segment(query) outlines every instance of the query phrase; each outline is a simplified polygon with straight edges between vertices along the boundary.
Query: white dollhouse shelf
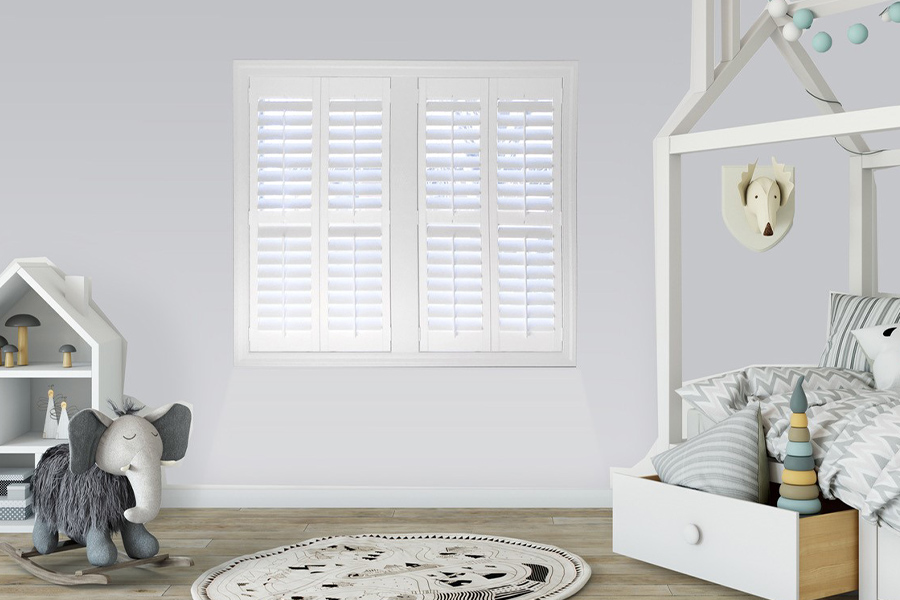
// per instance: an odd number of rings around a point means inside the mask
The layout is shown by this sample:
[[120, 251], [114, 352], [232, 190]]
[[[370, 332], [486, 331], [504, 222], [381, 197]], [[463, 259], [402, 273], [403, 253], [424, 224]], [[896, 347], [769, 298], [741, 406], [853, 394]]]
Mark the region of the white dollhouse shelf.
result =
[[14, 439], [7, 443], [0, 446], [0, 454], [32, 454], [38, 456], [42, 454], [48, 449], [62, 443], [67, 443], [63, 440], [53, 439], [46, 439], [42, 437], [42, 432], [29, 432], [19, 437]]
[[6, 368], [0, 367], [0, 378], [92, 378], [92, 369], [90, 364], [80, 363], [74, 363], [71, 368], [63, 368], [60, 363], [32, 362], [28, 365], [23, 367]]
[[[122, 398], [127, 344], [125, 340], [92, 299], [90, 279], [68, 276], [46, 258], [15, 259], [0, 275], [0, 334], [13, 344], [17, 344], [18, 329], [4, 326], [10, 316], [23, 313], [37, 317], [42, 325], [29, 328], [29, 366], [0, 367], [0, 466], [34, 466], [48, 448], [65, 442], [41, 437], [45, 413], [37, 409], [37, 400], [46, 397], [48, 386], [55, 385], [56, 390], [69, 398], [70, 407], [89, 408], [108, 411], [106, 399], [117, 401]], [[33, 526], [32, 519], [24, 521], [0, 521], [0, 533], [30, 532]], [[64, 344], [72, 344], [76, 349], [73, 367], [64, 369], [59, 348]]]
[[5, 533], [31, 533], [33, 529], [35, 521], [33, 516], [28, 519], [23, 521], [0, 521], [0, 532]]

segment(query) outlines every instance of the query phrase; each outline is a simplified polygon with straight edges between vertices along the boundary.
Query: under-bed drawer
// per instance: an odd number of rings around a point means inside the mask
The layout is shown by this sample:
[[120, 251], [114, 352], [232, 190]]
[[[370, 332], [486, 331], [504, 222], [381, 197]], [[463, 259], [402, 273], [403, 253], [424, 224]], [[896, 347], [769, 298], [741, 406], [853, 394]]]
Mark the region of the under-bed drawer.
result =
[[613, 481], [613, 550], [618, 553], [752, 594], [775, 600], [812, 600], [855, 590], [858, 584], [858, 516], [856, 511], [842, 505], [831, 506], [822, 514], [802, 518], [796, 513], [771, 506], [738, 500], [661, 483], [658, 479], [615, 474]]

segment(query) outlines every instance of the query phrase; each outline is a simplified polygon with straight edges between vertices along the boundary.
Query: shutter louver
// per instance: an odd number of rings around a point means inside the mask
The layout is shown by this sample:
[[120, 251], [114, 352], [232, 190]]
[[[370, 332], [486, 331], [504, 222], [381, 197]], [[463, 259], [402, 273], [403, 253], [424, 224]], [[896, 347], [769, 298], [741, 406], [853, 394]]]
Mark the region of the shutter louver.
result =
[[350, 332], [355, 336], [364, 331], [380, 331], [383, 327], [383, 253], [381, 229], [376, 226], [338, 226], [328, 228], [328, 326], [330, 330]]
[[552, 100], [540, 101], [502, 101], [498, 102], [497, 125], [497, 187], [498, 209], [503, 210], [536, 211], [550, 211], [554, 210], [553, 191], [553, 131], [554, 123], [553, 116], [554, 104]]
[[382, 209], [383, 154], [382, 139], [383, 134], [382, 111], [382, 99], [372, 100], [330, 100], [328, 132], [329, 137], [328, 158], [328, 209]]
[[258, 111], [257, 154], [257, 176], [258, 208], [262, 210], [309, 209], [312, 204], [312, 100], [274, 100], [264, 99], [259, 101]]
[[488, 182], [485, 173], [487, 135], [484, 118], [488, 92], [487, 80], [429, 79], [420, 81], [420, 142], [419, 146], [420, 182], [420, 327], [422, 331], [420, 351], [490, 351], [488, 266], [486, 248], [489, 212], [486, 207]]
[[559, 189], [559, 129], [562, 91], [560, 80], [520, 80], [506, 79], [492, 81], [492, 103], [496, 116], [494, 131], [497, 146], [491, 157], [496, 182], [492, 189], [492, 250], [495, 258], [492, 288], [495, 303], [492, 323], [493, 349], [503, 351], [558, 351], [562, 349], [560, 258], [561, 213], [558, 201]]
[[317, 129], [314, 116], [318, 102], [314, 80], [301, 78], [287, 82], [269, 78], [256, 78], [251, 81], [251, 114], [256, 130], [252, 143], [250, 189], [255, 191], [256, 202], [250, 204], [250, 346], [252, 351], [309, 351], [318, 349], [318, 324], [319, 296], [317, 244], [316, 159]]
[[257, 306], [258, 326], [260, 331], [285, 333], [295, 331], [310, 331], [312, 327], [312, 246], [311, 231], [308, 226], [261, 226], [259, 230], [257, 252]]
[[500, 227], [498, 236], [499, 252], [499, 323], [501, 331], [518, 332], [527, 336], [539, 332], [553, 332], [555, 328], [555, 263], [552, 227]]
[[323, 79], [322, 88], [323, 105], [329, 108], [322, 113], [323, 147], [323, 177], [327, 185], [327, 198], [320, 227], [322, 252], [325, 261], [324, 274], [326, 314], [322, 321], [322, 351], [390, 351], [389, 290], [389, 217], [388, 186], [389, 79]]
[[455, 337], [464, 332], [481, 332], [484, 327], [483, 300], [484, 296], [482, 255], [483, 251], [480, 229], [476, 227], [458, 227], [434, 225], [427, 228], [427, 323], [430, 332], [449, 332]]

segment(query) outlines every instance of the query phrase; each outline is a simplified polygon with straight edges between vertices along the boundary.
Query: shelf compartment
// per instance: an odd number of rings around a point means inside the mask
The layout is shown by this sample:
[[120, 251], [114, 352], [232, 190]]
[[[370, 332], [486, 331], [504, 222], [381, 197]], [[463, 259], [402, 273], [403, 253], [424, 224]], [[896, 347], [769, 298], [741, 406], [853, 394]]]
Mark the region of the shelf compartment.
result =
[[74, 363], [72, 368], [62, 368], [61, 363], [52, 363], [32, 362], [26, 366], [17, 366], [12, 368], [0, 367], [0, 378], [90, 378], [92, 375], [91, 363]]
[[5, 454], [21, 454], [42, 455], [48, 448], [61, 444], [67, 444], [68, 440], [47, 439], [43, 438], [41, 432], [30, 432], [12, 440], [5, 444], [0, 445], [0, 455]]
[[28, 519], [20, 521], [4, 521], [0, 520], [0, 533], [12, 534], [15, 533], [32, 533], [35, 521], [34, 515]]

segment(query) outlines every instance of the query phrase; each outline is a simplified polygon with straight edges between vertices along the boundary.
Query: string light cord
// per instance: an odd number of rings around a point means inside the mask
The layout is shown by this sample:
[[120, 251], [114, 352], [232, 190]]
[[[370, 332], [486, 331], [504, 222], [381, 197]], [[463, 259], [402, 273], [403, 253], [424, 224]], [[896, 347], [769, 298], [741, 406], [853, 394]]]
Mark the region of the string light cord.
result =
[[[834, 141], [843, 149], [849, 153], [860, 156], [866, 156], [884, 152], [888, 149], [883, 149], [865, 152], [859, 152], [848, 148], [841, 143], [837, 137], [833, 137]], [[805, 92], [815, 99], [828, 104], [834, 104], [843, 108], [843, 106], [841, 102], [837, 100], [831, 100], [820, 97], [806, 89]]]

